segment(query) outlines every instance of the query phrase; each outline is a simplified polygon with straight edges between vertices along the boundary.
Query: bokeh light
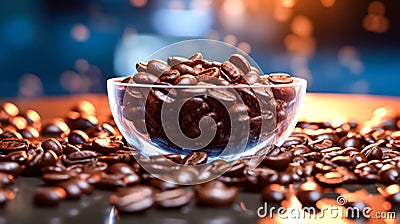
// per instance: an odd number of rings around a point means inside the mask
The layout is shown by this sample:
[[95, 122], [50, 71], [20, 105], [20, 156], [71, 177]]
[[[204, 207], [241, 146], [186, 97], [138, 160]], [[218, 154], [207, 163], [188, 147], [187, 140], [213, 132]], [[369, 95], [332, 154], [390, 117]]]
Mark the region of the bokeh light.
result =
[[130, 0], [130, 2], [132, 6], [140, 8], [145, 6], [147, 4], [147, 0]]
[[89, 62], [85, 59], [81, 58], [75, 61], [75, 69], [80, 72], [85, 72], [89, 70], [90, 66]]
[[231, 45], [235, 46], [237, 44], [238, 40], [236, 36], [232, 34], [229, 34], [224, 37], [224, 42], [225, 42]]
[[368, 7], [368, 14], [380, 15], [384, 15], [385, 13], [385, 7], [383, 3], [379, 1], [374, 1], [370, 3]]
[[27, 73], [23, 75], [22, 76], [19, 81], [19, 88], [18, 95], [22, 97], [35, 97], [42, 96], [44, 92], [43, 91], [43, 84], [41, 80], [37, 75], [31, 73]]
[[331, 7], [335, 4], [336, 0], [321, 0], [321, 4], [325, 7], [330, 8]]
[[89, 31], [88, 27], [82, 24], [75, 24], [71, 29], [71, 35], [73, 39], [79, 42], [83, 42], [88, 40], [90, 35], [90, 31]]
[[237, 47], [240, 49], [244, 52], [248, 54], [250, 54], [252, 50], [252, 48], [249, 42], [244, 41], [239, 43], [238, 42]]
[[360, 57], [359, 52], [354, 47], [350, 46], [345, 46], [341, 48], [340, 48], [338, 52], [338, 58], [339, 62], [342, 66], [346, 67], [354, 74], [359, 74], [363, 73], [364, 69], [364, 65], [361, 60]]
[[385, 33], [389, 28], [389, 20], [385, 15], [385, 10], [386, 12], [385, 6], [382, 2], [378, 1], [374, 1], [369, 4], [368, 9], [368, 14], [363, 18], [362, 23], [363, 28], [367, 30], [368, 31], [378, 33]]

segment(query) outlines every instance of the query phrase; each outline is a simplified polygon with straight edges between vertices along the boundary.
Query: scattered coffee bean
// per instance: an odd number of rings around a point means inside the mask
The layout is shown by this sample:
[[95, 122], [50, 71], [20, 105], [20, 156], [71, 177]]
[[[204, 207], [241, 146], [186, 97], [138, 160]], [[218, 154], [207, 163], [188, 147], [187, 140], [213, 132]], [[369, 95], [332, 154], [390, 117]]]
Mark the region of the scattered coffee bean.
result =
[[40, 187], [36, 188], [33, 201], [35, 205], [42, 206], [55, 206], [57, 205], [63, 200], [67, 197], [67, 195], [64, 189], [60, 187], [48, 186], [46, 187]]

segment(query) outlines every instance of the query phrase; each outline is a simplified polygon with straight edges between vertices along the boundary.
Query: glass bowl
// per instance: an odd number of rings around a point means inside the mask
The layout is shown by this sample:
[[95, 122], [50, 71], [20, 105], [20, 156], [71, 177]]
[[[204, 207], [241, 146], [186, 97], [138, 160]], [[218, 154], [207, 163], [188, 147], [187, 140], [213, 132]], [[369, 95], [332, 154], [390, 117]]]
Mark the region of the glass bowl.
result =
[[[280, 146], [294, 129], [303, 104], [306, 92], [307, 81], [301, 78], [289, 77], [290, 83], [284, 80], [279, 84], [281, 78], [287, 79], [289, 75], [278, 73], [260, 76], [261, 82], [255, 84], [219, 85], [218, 79], [201, 80], [197, 85], [163, 85], [151, 83], [147, 84], [130, 83], [127, 77], [112, 78], [107, 81], [108, 97], [111, 110], [117, 126], [128, 143], [146, 157], [162, 154], [177, 154], [186, 155], [194, 151], [202, 151], [208, 153], [208, 162], [218, 159], [229, 161], [237, 160], [242, 156], [249, 156], [257, 154], [266, 154], [273, 145]], [[145, 79], [147, 77], [135, 77]]]

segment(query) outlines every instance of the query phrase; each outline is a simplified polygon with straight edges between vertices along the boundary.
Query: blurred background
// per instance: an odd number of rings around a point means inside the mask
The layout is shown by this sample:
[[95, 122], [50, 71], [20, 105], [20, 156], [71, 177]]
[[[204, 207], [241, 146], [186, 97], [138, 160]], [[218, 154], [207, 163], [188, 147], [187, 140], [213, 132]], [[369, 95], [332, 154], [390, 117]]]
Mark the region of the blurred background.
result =
[[205, 38], [223, 41], [236, 46], [252, 56], [265, 73], [274, 72], [287, 72], [299, 77], [306, 78], [309, 82], [308, 92], [353, 93], [400, 96], [400, 1], [392, 0], [192, 0], [3, 0], [0, 5], [0, 97], [38, 97], [42, 96], [87, 93], [106, 93], [106, 78], [133, 74], [136, 62], [144, 60], [155, 51], [169, 44], [186, 39]]

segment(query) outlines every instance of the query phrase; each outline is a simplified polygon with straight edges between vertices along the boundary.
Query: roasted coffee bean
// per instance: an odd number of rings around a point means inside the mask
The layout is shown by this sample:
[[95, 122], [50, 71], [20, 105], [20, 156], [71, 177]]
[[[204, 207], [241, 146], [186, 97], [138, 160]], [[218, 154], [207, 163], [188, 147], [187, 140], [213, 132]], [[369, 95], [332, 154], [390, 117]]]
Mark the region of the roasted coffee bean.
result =
[[281, 171], [287, 168], [288, 164], [292, 161], [293, 157], [293, 154], [290, 152], [284, 152], [286, 153], [277, 154], [279, 155], [267, 156], [265, 157], [262, 162], [263, 164], [264, 165], [268, 167], [276, 170]]
[[162, 74], [160, 78], [159, 78], [161, 82], [159, 83], [163, 82], [172, 83], [170, 84], [174, 83], [175, 80], [180, 77], [180, 72], [178, 70], [174, 69], [171, 69], [167, 71]]
[[158, 77], [162, 74], [170, 69], [170, 66], [166, 63], [164, 61], [158, 60], [150, 60], [147, 64], [147, 71]]
[[197, 202], [198, 205], [203, 206], [210, 206], [214, 207], [219, 206], [229, 206], [233, 204], [236, 198], [238, 191], [237, 187], [228, 187], [223, 183], [219, 181], [212, 181], [207, 183], [195, 186], [194, 188]]
[[400, 205], [400, 185], [398, 184], [392, 184], [384, 189], [384, 196], [391, 204], [395, 206]]
[[179, 71], [181, 75], [182, 74], [186, 74], [195, 75], [196, 72], [195, 71], [193, 68], [187, 65], [183, 64], [178, 64], [173, 67], [173, 68]]
[[235, 65], [228, 61], [226, 61], [221, 64], [221, 77], [228, 81], [232, 83], [236, 82], [241, 76], [241, 74], [243, 74]]
[[12, 190], [8, 189], [0, 189], [0, 206], [1, 206], [14, 199], [16, 195]]
[[[198, 180], [198, 176], [200, 175], [199, 170], [194, 167], [188, 166], [186, 167], [182, 167], [174, 173], [174, 175], [176, 182], [177, 183], [181, 185], [190, 185], [194, 183]], [[165, 172], [165, 169], [164, 170]]]
[[26, 141], [14, 139], [8, 139], [6, 140], [2, 139], [4, 140], [0, 142], [0, 151], [4, 154], [15, 151], [24, 151], [28, 150], [28, 148], [29, 144]]
[[380, 146], [373, 144], [371, 144], [365, 147], [361, 150], [361, 154], [362, 152], [368, 160], [381, 160], [383, 156], [383, 154], [382, 150]]
[[111, 195], [109, 200], [111, 205], [115, 205], [115, 208], [121, 213], [135, 213], [142, 212], [150, 208], [154, 205], [155, 201], [154, 195], [154, 191], [152, 188], [145, 186], [137, 186], [133, 187], [127, 188], [122, 188], [118, 190], [115, 194]]
[[184, 189], [180, 188], [177, 189], [165, 191], [158, 193], [155, 194], [155, 200], [157, 207], [166, 208], [178, 208], [187, 205], [190, 201], [193, 195], [193, 191], [188, 191]]
[[353, 147], [358, 148], [361, 146], [361, 136], [360, 136], [355, 133], [351, 132], [347, 134], [347, 136], [342, 137], [339, 141], [339, 146], [343, 148], [349, 147]]
[[334, 188], [338, 187], [344, 183], [345, 183], [348, 177], [338, 172], [333, 171], [324, 174], [320, 173], [316, 174], [315, 177], [317, 181], [321, 186], [325, 187]]
[[315, 205], [322, 197], [322, 189], [317, 183], [310, 181], [308, 181], [304, 183], [299, 185], [298, 192], [297, 190], [296, 196], [303, 206], [315, 206]]
[[116, 163], [107, 168], [107, 172], [111, 174], [136, 174], [134, 170], [130, 165], [123, 163]]
[[385, 164], [378, 172], [379, 177], [380, 176], [384, 184], [396, 184], [400, 183], [400, 168], [394, 165], [389, 164]]
[[14, 176], [18, 176], [19, 175], [24, 171], [25, 167], [24, 165], [21, 165], [16, 162], [6, 161], [1, 161], [0, 164], [0, 172], [4, 172], [10, 174]]
[[265, 186], [262, 191], [262, 199], [267, 202], [279, 203], [283, 201], [285, 198], [285, 187], [281, 185], [277, 184], [270, 184], [266, 186]]
[[219, 69], [215, 67], [210, 67], [212, 68], [209, 68], [203, 71], [198, 75], [203, 76], [218, 78], [219, 76], [220, 78], [220, 71]]
[[282, 100], [286, 103], [289, 104], [296, 96], [296, 90], [292, 87], [278, 87], [276, 88], [272, 88], [272, 91], [274, 95], [274, 97], [280, 100]]
[[40, 134], [38, 130], [36, 128], [29, 126], [27, 126], [27, 127], [19, 131], [19, 132], [23, 138], [28, 139], [34, 139], [39, 138]]
[[69, 111], [67, 115], [66, 122], [71, 130], [82, 130], [84, 131], [94, 126], [97, 126], [98, 124], [98, 120], [96, 116], [88, 114], [82, 114], [78, 112], [73, 111]]
[[182, 75], [179, 77], [174, 81], [176, 85], [183, 85], [187, 86], [196, 85], [197, 83], [197, 78], [196, 80], [195, 76], [188, 74], [184, 74], [186, 75]]
[[46, 184], [51, 185], [55, 185], [60, 182], [68, 180], [73, 177], [71, 175], [71, 174], [67, 172], [50, 172], [43, 174], [41, 178]]
[[137, 72], [146, 72], [147, 70], [147, 64], [142, 62], [140, 62], [136, 64], [136, 68]]
[[228, 103], [232, 103], [236, 101], [237, 97], [231, 92], [225, 89], [219, 88], [210, 88], [212, 89], [208, 89], [207, 91], [210, 97], [211, 97], [215, 99], [220, 102]]
[[88, 142], [89, 138], [87, 134], [84, 132], [80, 130], [73, 130], [72, 132], [68, 134], [68, 143], [73, 144], [81, 144], [87, 142]]
[[293, 82], [293, 80], [289, 74], [281, 73], [273, 73], [275, 74], [271, 74], [268, 76], [268, 80], [275, 84], [288, 84]]
[[127, 185], [128, 184], [124, 181], [124, 177], [127, 175], [121, 174], [117, 175], [111, 174], [102, 173], [101, 175], [101, 179], [94, 184], [95, 187], [99, 189], [108, 190], [114, 190], [121, 187], [126, 187]]
[[192, 67], [194, 65], [193, 61], [186, 58], [180, 57], [169, 57], [167, 60], [168, 65], [172, 67], [178, 64], [185, 64]]
[[229, 57], [229, 61], [238, 68], [245, 74], [249, 73], [251, 70], [250, 64], [247, 60], [246, 58], [241, 55], [237, 54], [234, 54]]
[[105, 154], [114, 153], [118, 151], [120, 149], [121, 145], [119, 142], [114, 142], [112, 141], [108, 138], [100, 138], [93, 141], [92, 146], [94, 150], [102, 154]]
[[45, 140], [41, 143], [41, 147], [45, 150], [49, 150], [53, 151], [59, 156], [63, 154], [63, 148], [59, 141], [53, 138], [50, 138]]
[[153, 187], [162, 191], [166, 191], [176, 189], [179, 187], [178, 185], [172, 182], [165, 181], [157, 178], [154, 178], [150, 180], [149, 185]]
[[27, 156], [29, 155], [25, 152], [27, 151], [13, 151], [15, 152], [8, 153], [5, 157], [6, 161], [9, 161], [16, 162], [22, 165], [27, 165], [31, 157], [32, 156]]
[[198, 165], [206, 163], [207, 161], [208, 156], [207, 153], [203, 152], [191, 152], [182, 159], [180, 163], [183, 165]]
[[63, 119], [56, 119], [51, 122], [47, 124], [44, 125], [41, 131], [42, 136], [47, 137], [53, 137], [58, 138], [56, 137], [61, 137], [62, 134], [68, 134], [70, 131], [70, 129]]
[[36, 188], [33, 201], [35, 205], [42, 206], [57, 206], [61, 201], [65, 199], [67, 195], [64, 189], [60, 187], [48, 186], [44, 187], [40, 187]]
[[14, 176], [10, 174], [2, 172], [0, 172], [0, 188], [9, 187], [7, 186], [13, 185], [15, 181], [14, 180]]
[[196, 53], [194, 54], [188, 58], [190, 59], [188, 60], [194, 61], [192, 62], [201, 61], [203, 60], [203, 55], [200, 53]]
[[97, 155], [96, 154], [95, 152], [86, 150], [82, 150], [84, 151], [78, 151], [70, 153], [65, 157], [64, 156], [63, 162], [68, 166], [76, 164], [84, 164], [95, 160]]

